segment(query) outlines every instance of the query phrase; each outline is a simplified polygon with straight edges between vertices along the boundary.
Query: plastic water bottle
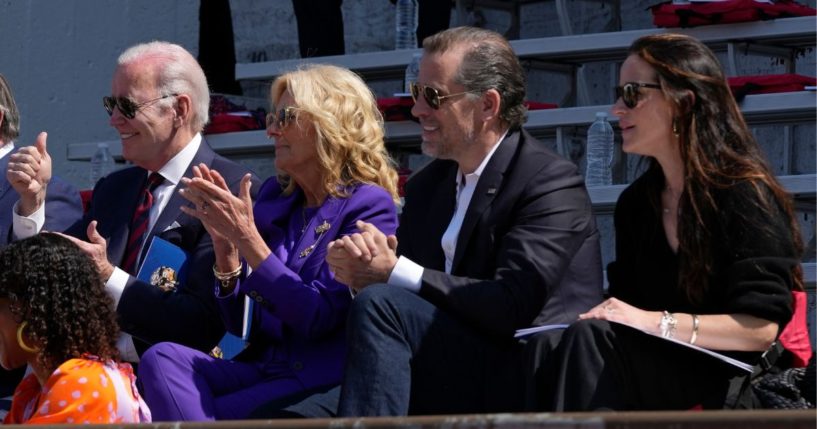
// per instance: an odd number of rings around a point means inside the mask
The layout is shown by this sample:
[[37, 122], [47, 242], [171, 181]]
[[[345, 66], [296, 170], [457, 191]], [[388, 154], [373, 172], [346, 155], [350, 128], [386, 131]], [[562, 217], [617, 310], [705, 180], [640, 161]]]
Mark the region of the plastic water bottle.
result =
[[422, 57], [422, 53], [414, 53], [411, 61], [408, 65], [405, 72], [404, 87], [404, 93], [410, 93], [410, 83], [417, 81], [419, 70], [420, 61]]
[[97, 148], [91, 159], [90, 177], [89, 177], [92, 188], [100, 178], [104, 177], [115, 169], [115, 162], [111, 154], [107, 143], [102, 142], [97, 144]]
[[418, 5], [416, 0], [397, 0], [396, 5], [396, 9], [395, 22], [396, 26], [395, 39], [395, 49], [413, 49], [417, 48], [417, 38], [416, 33], [418, 22]]
[[611, 166], [613, 154], [614, 135], [612, 127], [607, 120], [607, 114], [604, 112], [596, 112], [596, 119], [590, 126], [587, 132], [586, 163], [586, 167], [585, 182], [588, 187], [601, 186], [612, 185], [612, 175]]

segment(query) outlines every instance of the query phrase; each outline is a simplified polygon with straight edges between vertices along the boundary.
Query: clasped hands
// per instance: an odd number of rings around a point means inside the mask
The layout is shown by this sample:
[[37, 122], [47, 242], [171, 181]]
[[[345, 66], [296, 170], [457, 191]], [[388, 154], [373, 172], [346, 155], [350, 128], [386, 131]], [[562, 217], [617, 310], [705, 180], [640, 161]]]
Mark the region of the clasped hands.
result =
[[372, 224], [358, 220], [356, 224], [359, 232], [344, 236], [329, 243], [327, 247], [327, 262], [337, 281], [341, 282], [358, 291], [370, 285], [380, 283], [386, 283], [398, 259], [396, 254], [397, 244], [397, 238], [393, 235], [387, 236]]

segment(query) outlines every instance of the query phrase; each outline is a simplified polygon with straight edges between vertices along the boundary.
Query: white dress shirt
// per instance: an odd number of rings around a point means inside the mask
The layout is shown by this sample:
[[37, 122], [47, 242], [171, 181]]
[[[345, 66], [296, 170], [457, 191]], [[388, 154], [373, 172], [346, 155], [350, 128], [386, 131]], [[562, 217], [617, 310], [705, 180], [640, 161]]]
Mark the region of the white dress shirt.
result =
[[[441, 244], [445, 257], [445, 272], [450, 275], [457, 243], [458, 237], [466, 213], [481, 174], [506, 135], [506, 130], [485, 157], [475, 171], [469, 174], [464, 174], [459, 168], [456, 175], [457, 195], [454, 215], [441, 239]], [[403, 256], [400, 256], [388, 279], [388, 284], [405, 288], [418, 293], [421, 287], [424, 268], [418, 264]]]
[[13, 141], [8, 141], [1, 147], [0, 148], [0, 158], [3, 158], [13, 150], [15, 146]]

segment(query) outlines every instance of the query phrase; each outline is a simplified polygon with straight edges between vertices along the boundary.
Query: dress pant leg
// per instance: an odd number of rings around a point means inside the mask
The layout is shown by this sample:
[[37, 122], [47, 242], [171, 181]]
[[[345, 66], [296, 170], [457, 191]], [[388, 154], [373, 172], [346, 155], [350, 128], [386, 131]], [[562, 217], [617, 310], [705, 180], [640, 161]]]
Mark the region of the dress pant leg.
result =
[[507, 366], [515, 363], [509, 357], [514, 356], [515, 342], [493, 342], [416, 294], [394, 286], [376, 285], [364, 289], [353, 301], [347, 325], [347, 360], [339, 407], [339, 416], [396, 416], [412, 414], [474, 413], [484, 411], [490, 407], [486, 393], [493, 385], [492, 374], [512, 372]]
[[418, 47], [422, 47], [423, 40], [428, 37], [449, 28], [452, 6], [451, 0], [418, 0], [418, 20], [417, 35]]
[[554, 411], [647, 410], [687, 410], [693, 408], [718, 409], [723, 407], [730, 381], [733, 377], [745, 375], [743, 371], [712, 356], [620, 324], [611, 323], [601, 320], [584, 320], [572, 324], [564, 334], [557, 350], [557, 364], [552, 374], [552, 402]]
[[550, 411], [553, 386], [550, 385], [551, 376], [558, 361], [556, 357], [556, 350], [565, 329], [553, 329], [532, 335], [521, 340], [522, 353], [521, 364], [522, 375], [523, 397], [522, 411], [535, 412]]
[[342, 0], [292, 0], [298, 32], [300, 53], [302, 58], [332, 55], [341, 55], [345, 54], [344, 30], [342, 12]]
[[558, 412], [566, 411], [611, 410], [631, 409], [635, 406], [628, 399], [632, 396], [628, 393], [631, 387], [626, 377], [629, 371], [617, 345], [615, 336], [608, 322], [601, 320], [586, 320], [573, 323], [564, 333], [556, 352], [555, 362], [549, 371], [551, 381], [545, 384], [552, 386], [546, 394], [552, 404], [551, 409]]
[[217, 359], [199, 351], [173, 343], [159, 343], [149, 349], [141, 358], [138, 371], [143, 390], [144, 399], [150, 408], [154, 421], [208, 421], [220, 418], [219, 409], [224, 408], [241, 413], [245, 416], [256, 407], [238, 399], [232, 404], [224, 404], [220, 397], [257, 384], [266, 377], [254, 364]]
[[260, 406], [249, 415], [248, 419], [285, 419], [308, 418], [336, 418], [340, 393], [340, 385], [331, 386], [312, 389], [268, 402]]

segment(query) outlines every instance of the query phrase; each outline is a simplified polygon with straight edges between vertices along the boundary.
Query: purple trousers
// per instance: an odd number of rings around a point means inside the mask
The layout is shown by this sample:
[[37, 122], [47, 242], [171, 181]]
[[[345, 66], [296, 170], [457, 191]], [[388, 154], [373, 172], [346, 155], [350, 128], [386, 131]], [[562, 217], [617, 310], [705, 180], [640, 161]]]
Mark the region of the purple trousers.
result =
[[148, 350], [141, 358], [138, 368], [138, 376], [143, 388], [144, 398], [151, 410], [154, 421], [199, 421], [243, 419], [264, 403], [305, 390], [301, 382], [293, 376], [285, 362], [279, 366], [268, 363], [239, 362], [217, 359], [196, 350], [173, 343], [159, 343]]

